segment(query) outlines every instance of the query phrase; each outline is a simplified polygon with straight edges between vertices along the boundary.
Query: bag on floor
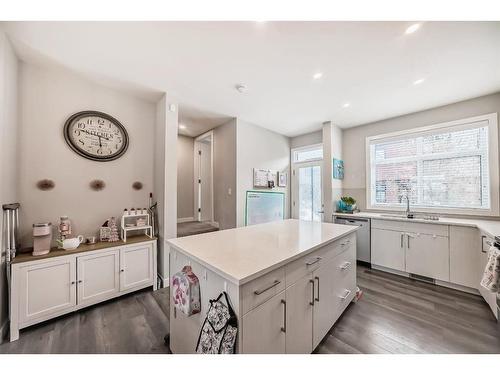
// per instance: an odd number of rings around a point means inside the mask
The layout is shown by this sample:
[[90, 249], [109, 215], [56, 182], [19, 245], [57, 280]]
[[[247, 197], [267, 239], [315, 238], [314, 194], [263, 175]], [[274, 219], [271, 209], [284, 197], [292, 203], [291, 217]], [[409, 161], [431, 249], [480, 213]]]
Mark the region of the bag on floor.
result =
[[226, 292], [222, 292], [216, 300], [210, 300], [210, 306], [208, 310], [206, 318], [201, 329], [196, 348], [196, 352], [200, 354], [233, 354], [237, 335], [237, 320], [236, 315], [230, 305]]
[[201, 312], [200, 290], [199, 279], [193, 272], [191, 266], [184, 266], [183, 269], [172, 277], [172, 296], [173, 302], [176, 308], [183, 313], [188, 316]]

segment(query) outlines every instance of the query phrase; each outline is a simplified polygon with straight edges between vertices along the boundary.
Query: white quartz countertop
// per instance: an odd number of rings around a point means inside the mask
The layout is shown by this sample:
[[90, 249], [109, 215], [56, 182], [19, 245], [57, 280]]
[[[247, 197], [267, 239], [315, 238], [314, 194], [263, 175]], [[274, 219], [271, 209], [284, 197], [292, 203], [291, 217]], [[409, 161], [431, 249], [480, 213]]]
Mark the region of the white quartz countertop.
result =
[[320, 247], [357, 230], [356, 226], [314, 222], [289, 219], [281, 221], [213, 232], [168, 240], [168, 244], [178, 251], [192, 258], [209, 269], [236, 284], [241, 285], [296, 259], [305, 255]]
[[409, 219], [402, 217], [397, 217], [383, 216], [386, 215], [392, 215], [387, 213], [363, 212], [358, 212], [353, 214], [341, 213], [337, 213], [333, 214], [340, 217], [365, 218], [387, 220], [403, 221], [424, 223], [431, 224], [452, 225], [474, 227], [478, 228], [483, 234], [488, 235], [492, 237], [496, 236], [500, 236], [500, 220], [474, 219], [475, 218], [468, 219], [445, 217], [439, 217], [439, 220], [426, 220], [421, 218]]

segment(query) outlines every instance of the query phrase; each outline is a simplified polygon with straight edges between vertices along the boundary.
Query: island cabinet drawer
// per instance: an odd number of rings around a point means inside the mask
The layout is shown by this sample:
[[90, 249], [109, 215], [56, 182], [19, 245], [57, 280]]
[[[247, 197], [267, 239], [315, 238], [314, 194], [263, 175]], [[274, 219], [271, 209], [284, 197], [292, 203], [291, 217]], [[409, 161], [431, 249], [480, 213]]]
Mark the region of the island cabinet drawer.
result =
[[326, 261], [333, 258], [338, 255], [355, 246], [355, 235], [351, 233], [351, 235], [344, 237], [324, 246], [317, 250], [292, 262], [285, 266], [285, 271], [286, 287], [290, 286], [303, 277], [317, 269]]
[[243, 285], [241, 289], [241, 301], [243, 313], [244, 314], [262, 304], [285, 289], [285, 270], [283, 266]]
[[418, 233], [434, 235], [439, 236], [448, 237], [448, 226], [441, 224], [434, 224], [417, 222], [388, 220], [372, 219], [371, 224], [371, 229], [378, 229]]

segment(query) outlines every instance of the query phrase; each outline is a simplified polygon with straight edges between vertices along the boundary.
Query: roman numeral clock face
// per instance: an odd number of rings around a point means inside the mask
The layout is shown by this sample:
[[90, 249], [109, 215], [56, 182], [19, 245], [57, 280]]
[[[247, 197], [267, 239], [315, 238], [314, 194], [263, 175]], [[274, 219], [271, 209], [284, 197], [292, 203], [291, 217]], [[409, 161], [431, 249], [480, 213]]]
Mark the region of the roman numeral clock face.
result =
[[119, 121], [111, 116], [101, 112], [91, 111], [77, 112], [67, 120], [64, 127], [64, 137], [69, 146], [78, 154], [88, 159], [98, 161], [108, 161], [117, 159], [124, 154], [128, 147], [129, 141], [127, 131]]

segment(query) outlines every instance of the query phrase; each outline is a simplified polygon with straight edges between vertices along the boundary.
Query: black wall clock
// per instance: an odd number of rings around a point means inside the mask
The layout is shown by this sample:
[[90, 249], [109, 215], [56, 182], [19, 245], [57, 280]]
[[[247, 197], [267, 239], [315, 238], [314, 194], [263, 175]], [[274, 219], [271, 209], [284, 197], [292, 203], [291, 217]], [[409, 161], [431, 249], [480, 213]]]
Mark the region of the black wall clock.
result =
[[66, 120], [64, 127], [64, 136], [67, 143], [73, 151], [82, 156], [91, 160], [104, 162], [114, 160], [122, 156], [126, 151], [128, 147], [129, 141], [128, 133], [122, 124], [115, 118], [105, 113], [96, 111], [83, 111], [74, 114]]

